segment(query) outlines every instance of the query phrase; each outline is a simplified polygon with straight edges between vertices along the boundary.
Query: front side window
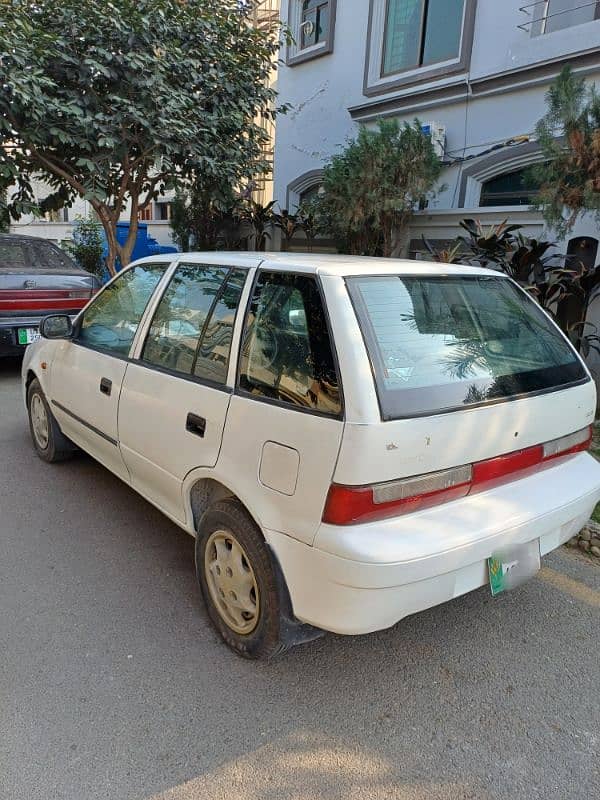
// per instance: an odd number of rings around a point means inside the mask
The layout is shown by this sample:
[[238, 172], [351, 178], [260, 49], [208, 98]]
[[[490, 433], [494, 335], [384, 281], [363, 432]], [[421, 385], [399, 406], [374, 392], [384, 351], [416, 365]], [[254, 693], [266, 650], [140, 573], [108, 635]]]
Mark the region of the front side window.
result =
[[182, 264], [175, 272], [155, 312], [142, 353], [142, 359], [145, 363], [184, 375], [190, 375], [223, 385], [226, 381], [233, 326], [246, 275], [245, 271], [216, 266], [193, 264]]
[[97, 299], [88, 307], [81, 318], [76, 339], [81, 344], [106, 351], [113, 355], [124, 357], [128, 354], [143, 313], [157, 285], [168, 267], [168, 263], [150, 263], [139, 265], [122, 273], [98, 295]]
[[388, 0], [386, 10], [382, 67], [382, 75], [387, 75], [423, 66], [459, 58], [464, 12], [464, 0]]
[[341, 394], [323, 302], [315, 279], [311, 276], [282, 273], [262, 272], [257, 282], [248, 312], [242, 346], [239, 374], [239, 387], [255, 397], [268, 398], [300, 408], [337, 416], [341, 415]]
[[553, 390], [574, 382], [587, 380], [587, 374], [573, 349], [541, 309], [509, 280], [504, 277], [459, 275], [422, 277], [404, 276], [372, 276], [349, 278], [347, 282], [374, 368], [383, 419], [392, 419], [432, 414], [536, 392]]

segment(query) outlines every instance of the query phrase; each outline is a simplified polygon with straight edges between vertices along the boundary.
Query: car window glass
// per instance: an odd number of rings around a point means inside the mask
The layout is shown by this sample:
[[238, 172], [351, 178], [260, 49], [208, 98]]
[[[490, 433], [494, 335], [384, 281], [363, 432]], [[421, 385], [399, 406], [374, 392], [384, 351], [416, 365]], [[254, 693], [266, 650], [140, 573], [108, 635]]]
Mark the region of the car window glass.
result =
[[149, 300], [153, 292], [169, 264], [152, 263], [139, 265], [125, 272], [105, 288], [94, 302], [85, 310], [76, 340], [86, 345], [105, 350], [115, 355], [127, 356], [140, 321]]
[[201, 342], [197, 352], [194, 373], [197, 377], [223, 384], [226, 382], [233, 327], [246, 275], [243, 270], [232, 270], [221, 293], [217, 299], [206, 323]]
[[315, 279], [304, 275], [264, 272], [257, 282], [248, 313], [240, 363], [239, 386], [253, 395], [274, 399], [295, 406], [335, 415], [341, 414], [341, 394], [332, 351], [325, 312]]
[[191, 374], [200, 337], [211, 309], [229, 271], [230, 268], [195, 264], [183, 264], [177, 268], [157, 308], [151, 324], [142, 355], [142, 359], [147, 363], [184, 374]]
[[40, 268], [60, 269], [63, 268], [74, 269], [76, 266], [66, 254], [58, 248], [46, 242], [41, 241], [34, 244], [36, 266]]
[[29, 268], [33, 266], [31, 256], [27, 247], [24, 243], [15, 241], [4, 241], [0, 240], [0, 269], [10, 269]]

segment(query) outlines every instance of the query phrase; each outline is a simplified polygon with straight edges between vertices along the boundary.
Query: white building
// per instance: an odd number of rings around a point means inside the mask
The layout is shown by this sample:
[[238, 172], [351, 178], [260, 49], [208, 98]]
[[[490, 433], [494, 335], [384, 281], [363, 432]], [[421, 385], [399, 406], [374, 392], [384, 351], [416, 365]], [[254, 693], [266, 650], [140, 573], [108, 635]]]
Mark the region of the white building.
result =
[[[71, 207], [48, 213], [43, 218], [35, 217], [31, 215], [23, 215], [18, 222], [13, 222], [10, 227], [11, 232], [40, 237], [49, 239], [57, 243], [72, 237], [72, 229], [74, 221], [79, 217], [87, 217], [93, 212], [89, 202], [80, 198], [76, 198]], [[169, 222], [170, 211], [169, 198], [166, 197], [152, 203], [139, 215], [140, 221], [146, 222], [148, 226], [148, 233], [161, 244], [172, 244], [172, 234]], [[36, 200], [40, 201], [52, 193], [52, 189], [42, 181], [36, 181], [33, 185]], [[129, 221], [129, 212], [127, 208], [120, 217], [125, 221]]]
[[[296, 43], [288, 47], [278, 78], [280, 100], [291, 105], [288, 115], [278, 117], [275, 150], [274, 196], [282, 208], [295, 209], [301, 198], [318, 188], [323, 162], [356, 135], [357, 127], [387, 117], [432, 124], [441, 141], [440, 152], [444, 161], [456, 163], [444, 169], [440, 182], [448, 187], [412, 222], [407, 250], [414, 253], [420, 246], [421, 233], [434, 240], [448, 240], [458, 233], [458, 220], [471, 216], [489, 224], [507, 219], [523, 225], [528, 235], [541, 236], [543, 229], [542, 217], [528, 206], [532, 191], [523, 182], [523, 168], [542, 158], [532, 135], [537, 121], [545, 112], [544, 94], [565, 63], [600, 87], [600, 3], [587, 0], [310, 0], [283, 0], [281, 14], [292, 30]], [[600, 235], [593, 219], [580, 220], [572, 236], [585, 235], [593, 251]]]

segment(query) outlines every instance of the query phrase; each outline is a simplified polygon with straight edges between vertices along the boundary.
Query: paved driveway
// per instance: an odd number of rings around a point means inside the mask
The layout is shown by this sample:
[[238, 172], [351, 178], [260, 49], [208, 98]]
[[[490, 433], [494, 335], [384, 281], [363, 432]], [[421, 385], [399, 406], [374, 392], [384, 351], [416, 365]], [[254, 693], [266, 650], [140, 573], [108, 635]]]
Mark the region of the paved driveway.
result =
[[0, 362], [0, 795], [3, 800], [125, 800], [143, 798], [171, 800], [307, 800], [312, 797], [344, 800], [485, 798], [588, 800], [600, 794], [600, 569], [566, 550], [547, 558], [542, 575], [510, 595], [493, 600], [486, 589], [406, 620], [387, 632], [356, 638], [328, 636], [267, 665], [246, 662], [229, 653], [209, 626], [194, 585], [192, 540], [122, 483], [86, 456], [56, 467], [43, 464], [32, 452], [20, 397], [17, 364]]

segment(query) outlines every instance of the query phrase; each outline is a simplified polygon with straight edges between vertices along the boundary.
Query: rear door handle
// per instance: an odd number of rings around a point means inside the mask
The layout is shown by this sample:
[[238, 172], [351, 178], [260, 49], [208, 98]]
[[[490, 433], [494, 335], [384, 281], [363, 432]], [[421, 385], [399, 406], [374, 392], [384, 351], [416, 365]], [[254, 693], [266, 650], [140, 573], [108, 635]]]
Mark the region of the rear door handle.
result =
[[112, 389], [112, 381], [106, 378], [101, 378], [100, 383], [100, 392], [110, 397]]
[[202, 438], [204, 437], [206, 429], [206, 419], [189, 411], [186, 421], [186, 430], [189, 432]]

